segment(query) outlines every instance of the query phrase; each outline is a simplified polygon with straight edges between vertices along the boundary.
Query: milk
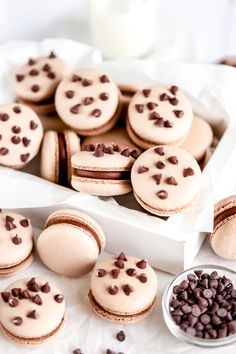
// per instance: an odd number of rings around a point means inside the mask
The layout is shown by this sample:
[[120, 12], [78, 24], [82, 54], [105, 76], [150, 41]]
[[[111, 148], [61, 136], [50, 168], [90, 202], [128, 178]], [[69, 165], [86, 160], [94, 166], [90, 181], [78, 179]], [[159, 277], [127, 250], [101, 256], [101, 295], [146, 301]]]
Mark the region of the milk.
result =
[[157, 25], [156, 20], [157, 15], [156, 6], [156, 0], [90, 0], [90, 17], [89, 17], [91, 33], [94, 43], [101, 51], [106, 58], [133, 58], [143, 56], [148, 53], [153, 49], [155, 41], [155, 34]]

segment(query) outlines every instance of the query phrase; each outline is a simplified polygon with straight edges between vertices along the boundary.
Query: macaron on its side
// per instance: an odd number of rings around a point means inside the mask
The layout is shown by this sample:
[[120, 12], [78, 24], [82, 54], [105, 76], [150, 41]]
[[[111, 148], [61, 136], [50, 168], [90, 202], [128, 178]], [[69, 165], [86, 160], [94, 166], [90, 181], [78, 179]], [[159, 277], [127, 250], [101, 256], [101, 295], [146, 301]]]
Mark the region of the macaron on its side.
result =
[[22, 168], [32, 160], [37, 154], [39, 150], [43, 136], [43, 128], [40, 119], [34, 111], [25, 105], [13, 103], [15, 104], [8, 104], [0, 106], [0, 165], [15, 168]]
[[135, 150], [130, 152], [129, 149], [121, 150], [119, 146], [112, 146], [106, 147], [102, 144], [99, 144], [95, 147], [94, 145], [90, 145], [92, 151], [81, 151], [72, 156], [72, 161], [71, 159], [73, 173], [71, 183], [73, 188], [81, 192], [103, 196], [108, 196], [126, 194], [132, 190], [130, 179], [130, 172], [133, 164], [139, 153]]
[[203, 158], [206, 153], [207, 149], [210, 147], [213, 141], [213, 132], [211, 126], [206, 121], [195, 114], [194, 113], [192, 125], [188, 134], [186, 138], [182, 144], [179, 146], [190, 153], [198, 162]]
[[58, 134], [56, 131], [48, 130], [44, 135], [44, 137], [41, 150], [41, 154], [40, 173], [41, 177], [45, 179], [54, 183], [59, 183], [59, 149]]
[[0, 255], [1, 253], [0, 262], [0, 277], [6, 277], [14, 274], [21, 270], [25, 269], [32, 262], [34, 254], [33, 231], [32, 226], [29, 220], [23, 216], [19, 214], [12, 212], [3, 212], [3, 210], [0, 214]]
[[236, 230], [236, 196], [234, 195], [221, 200], [217, 203], [215, 207], [214, 218], [214, 229], [210, 236], [210, 243], [212, 248], [217, 255], [225, 259], [232, 260], [236, 260], [236, 236], [235, 238]]
[[196, 199], [200, 190], [201, 182], [201, 171], [195, 159], [189, 153], [182, 149], [174, 146], [158, 146], [148, 150], [141, 154], [132, 167], [131, 176], [131, 180], [135, 197], [138, 202], [143, 208], [156, 215], [165, 216], [170, 216], [184, 210], [190, 206]]
[[16, 281], [0, 293], [0, 330], [10, 339], [16, 342], [28, 345], [37, 345], [52, 339], [56, 335], [59, 333], [62, 328], [65, 321], [65, 300], [59, 289], [45, 280], [37, 278], [20, 279]]
[[180, 145], [187, 135], [191, 127], [193, 114], [191, 105], [189, 101], [176, 85], [169, 87], [157, 84], [137, 92], [132, 98], [128, 108], [127, 130], [130, 137], [136, 144], [145, 149], [158, 145]]
[[81, 135], [87, 136], [100, 134], [104, 133], [112, 128], [118, 119], [121, 109], [120, 93], [118, 88], [111, 78], [94, 68], [82, 68], [77, 70], [62, 80], [57, 89], [55, 99], [56, 110], [63, 121], [74, 130]]
[[40, 235], [37, 242], [37, 249], [42, 262], [50, 269], [59, 274], [70, 277], [79, 277], [91, 271], [96, 263], [98, 256], [104, 248], [105, 244], [105, 237], [102, 229], [98, 223], [87, 215], [76, 210], [65, 209], [67, 210], [63, 210], [57, 211], [50, 215], [46, 222], [45, 229]]
[[153, 269], [149, 266], [145, 260], [142, 260], [135, 257], [127, 256], [123, 252], [117, 257], [114, 256], [104, 261], [96, 267], [92, 275], [91, 282], [91, 287], [88, 296], [90, 305], [97, 315], [106, 320], [122, 323], [129, 323], [136, 322], [146, 317], [153, 309], [156, 301], [157, 289], [157, 282], [156, 275]]
[[59, 83], [65, 75], [67, 75], [69, 71], [69, 68], [66, 63], [53, 52], [50, 52], [48, 56], [36, 58], [30, 58], [27, 63], [18, 69], [15, 75], [13, 82], [13, 88], [15, 92], [17, 97], [30, 102], [38, 102], [47, 100], [53, 96]]

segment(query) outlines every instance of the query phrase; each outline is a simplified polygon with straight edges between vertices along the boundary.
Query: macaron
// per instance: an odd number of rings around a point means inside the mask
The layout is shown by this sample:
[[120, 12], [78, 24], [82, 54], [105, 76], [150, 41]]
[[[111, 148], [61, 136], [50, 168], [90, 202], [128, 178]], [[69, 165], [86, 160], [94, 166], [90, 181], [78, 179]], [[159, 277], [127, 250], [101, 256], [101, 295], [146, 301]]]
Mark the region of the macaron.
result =
[[43, 135], [43, 130], [41, 122], [39, 118], [35, 112], [27, 106], [20, 104], [8, 104], [0, 106], [0, 165], [16, 168], [22, 168], [36, 156], [39, 150]]
[[212, 248], [217, 255], [225, 259], [230, 260], [236, 260], [236, 195], [232, 195], [220, 201], [215, 205], [214, 216], [214, 229], [210, 236], [210, 243]]
[[41, 162], [40, 167], [41, 177], [55, 183], [65, 186], [70, 186], [71, 178], [71, 158], [74, 153], [80, 150], [80, 139], [75, 132], [69, 130], [65, 130], [60, 132], [50, 130], [45, 133], [42, 145], [41, 154]]
[[153, 309], [155, 304], [157, 293], [157, 278], [155, 272], [148, 264], [146, 260], [126, 255], [122, 252], [119, 256], [114, 256], [104, 261], [97, 266], [92, 275], [91, 282], [91, 287], [88, 296], [90, 305], [97, 315], [106, 320], [121, 323], [129, 323], [136, 322], [148, 316]]
[[193, 204], [197, 197], [200, 190], [201, 182], [201, 170], [195, 159], [186, 151], [180, 148], [173, 146], [158, 146], [148, 150], [141, 154], [134, 164], [131, 173], [131, 179], [134, 195], [138, 203], [146, 210], [153, 214], [161, 216], [170, 216], [183, 211]]
[[29, 219], [19, 214], [12, 212], [6, 212], [0, 211], [0, 277], [4, 277], [12, 275], [25, 268], [29, 266], [33, 259], [33, 231], [32, 226]]
[[128, 148], [131, 151], [135, 149], [140, 152], [142, 151], [140, 148], [135, 145], [129, 137], [124, 127], [114, 127], [112, 130], [106, 133], [95, 136], [88, 137], [84, 139], [81, 146], [81, 150], [86, 150], [90, 149], [90, 145], [93, 144], [91, 145], [103, 144], [107, 146], [118, 145], [122, 149]]
[[72, 177], [71, 184], [74, 189], [81, 192], [101, 196], [112, 196], [125, 194], [130, 192], [132, 189], [130, 178], [130, 174], [133, 163], [139, 154], [137, 150], [130, 151], [126, 148], [122, 150], [119, 146], [106, 146], [102, 144], [98, 144], [97, 146], [91, 144], [89, 147], [90, 151], [82, 151], [73, 155], [71, 160], [72, 170]]
[[195, 114], [194, 114], [193, 118], [192, 125], [188, 134], [188, 135], [180, 147], [187, 151], [199, 162], [205, 155], [207, 151], [210, 147], [212, 145], [213, 139], [213, 132], [211, 127], [209, 123]]
[[119, 89], [110, 77], [94, 68], [82, 68], [77, 70], [62, 80], [57, 89], [55, 97], [55, 103], [57, 112], [63, 121], [81, 135], [85, 136], [96, 135], [104, 133], [111, 129], [115, 124], [118, 119], [121, 110], [120, 95]]
[[44, 101], [49, 99], [54, 96], [57, 87], [59, 83], [65, 75], [69, 73], [69, 68], [67, 64], [53, 52], [46, 56], [40, 57], [34, 59], [30, 58], [25, 65], [17, 69], [13, 82], [13, 88], [17, 98], [22, 100], [26, 102], [39, 102]]
[[29, 278], [17, 280], [0, 293], [0, 329], [2, 333], [12, 340], [19, 343], [29, 345], [37, 345], [50, 340], [61, 331], [65, 320], [65, 302], [64, 297], [59, 289], [51, 283], [40, 278]]
[[69, 277], [79, 277], [91, 271], [96, 264], [98, 256], [104, 248], [105, 244], [105, 237], [102, 228], [94, 219], [79, 211], [70, 209], [63, 210], [59, 210], [51, 214], [46, 221], [45, 228], [37, 240], [37, 251], [42, 261], [48, 268], [57, 273]]
[[137, 145], [144, 149], [148, 149], [157, 145], [180, 145], [184, 140], [189, 132], [192, 122], [193, 114], [191, 104], [187, 98], [177, 86], [170, 86], [170, 87], [158, 84], [156, 84], [137, 92], [131, 99], [128, 109], [127, 130], [130, 137]]

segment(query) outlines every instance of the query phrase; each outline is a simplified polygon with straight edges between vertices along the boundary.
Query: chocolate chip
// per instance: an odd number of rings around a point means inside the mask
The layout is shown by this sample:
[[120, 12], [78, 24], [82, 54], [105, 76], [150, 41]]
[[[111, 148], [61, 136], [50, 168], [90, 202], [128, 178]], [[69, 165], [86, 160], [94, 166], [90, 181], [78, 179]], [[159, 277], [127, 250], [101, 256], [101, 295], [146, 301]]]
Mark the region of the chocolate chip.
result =
[[170, 156], [168, 159], [168, 161], [172, 164], [177, 165], [178, 164], [178, 160], [177, 156]]
[[157, 103], [153, 102], [148, 102], [147, 104], [147, 108], [150, 110], [154, 110], [158, 105]]
[[144, 105], [142, 104], [135, 104], [135, 108], [138, 113], [143, 113], [144, 111]]
[[173, 123], [171, 121], [167, 120], [164, 122], [164, 127], [168, 128], [172, 128], [173, 127]]
[[47, 73], [47, 77], [50, 79], [55, 79], [56, 78], [56, 74], [54, 72], [50, 71]]
[[83, 103], [84, 105], [88, 105], [92, 104], [94, 100], [93, 97], [85, 97]]
[[1, 292], [1, 296], [4, 302], [7, 303], [8, 303], [10, 296], [10, 292], [3, 291], [5, 292]]
[[19, 82], [23, 81], [25, 77], [24, 75], [20, 74], [16, 74], [16, 81]]
[[107, 349], [106, 352], [106, 354], [117, 354], [115, 352], [110, 349]]
[[156, 182], [157, 185], [159, 185], [161, 181], [162, 175], [163, 174], [155, 174], [157, 175], [153, 175], [152, 177]]
[[108, 272], [104, 269], [100, 269], [102, 268], [96, 270], [98, 271], [96, 273], [97, 277], [101, 278], [105, 276], [107, 273]]
[[114, 264], [117, 268], [122, 269], [124, 268], [124, 261], [121, 259], [119, 259], [115, 261]]
[[10, 231], [16, 228], [16, 225], [12, 222], [6, 221], [5, 224], [5, 228], [8, 230], [6, 231]]
[[102, 112], [100, 109], [94, 109], [91, 113], [91, 115], [97, 118], [101, 116]]
[[200, 279], [203, 272], [202, 270], [195, 270], [194, 272], [199, 279]]
[[200, 316], [202, 311], [201, 311], [200, 307], [196, 304], [192, 305], [192, 315], [196, 317], [199, 317]]
[[105, 75], [102, 75], [100, 78], [100, 82], [103, 83], [109, 83], [110, 82], [109, 78]]
[[209, 323], [210, 323], [211, 319], [209, 315], [205, 314], [204, 314], [200, 316], [200, 320], [203, 325], [205, 325]]
[[216, 313], [220, 318], [223, 318], [227, 316], [227, 310], [224, 308], [219, 308]]
[[173, 110], [174, 113], [177, 118], [181, 118], [184, 114], [184, 111], [180, 110]]
[[165, 167], [165, 163], [161, 161], [159, 161], [156, 163], [156, 167], [159, 169], [164, 169]]
[[129, 284], [125, 284], [122, 288], [126, 296], [128, 296], [134, 291], [134, 287], [133, 286]]
[[21, 161], [24, 162], [25, 162], [29, 159], [30, 155], [31, 154], [27, 153], [25, 154], [21, 154], [20, 157]]
[[10, 298], [8, 302], [10, 307], [17, 307], [19, 305], [19, 301], [18, 300], [14, 298]]
[[137, 150], [133, 150], [130, 152], [130, 156], [134, 158], [135, 159], [137, 159], [139, 156], [140, 155], [138, 151]]
[[175, 94], [177, 93], [179, 89], [178, 86], [173, 85], [173, 86], [170, 87], [170, 91], [173, 95], [177, 95]]
[[48, 58], [52, 59], [56, 58], [56, 55], [52, 50], [48, 56]]
[[156, 120], [160, 118], [161, 118], [159, 113], [155, 111], [151, 113], [150, 112], [149, 119], [150, 120]]
[[204, 289], [203, 294], [203, 295], [206, 299], [210, 299], [212, 296], [213, 295], [211, 289]]
[[21, 113], [21, 108], [17, 106], [14, 106], [13, 108], [13, 112], [17, 114]]
[[29, 58], [28, 63], [28, 65], [32, 65], [31, 66], [35, 64], [36, 64], [36, 60], [35, 60], [31, 58]]
[[109, 147], [104, 148], [104, 153], [109, 154], [114, 154], [112, 147], [109, 146]]
[[159, 97], [161, 102], [162, 101], [168, 101], [170, 97], [165, 93], [161, 94]]
[[138, 169], [138, 174], [141, 174], [146, 172], [150, 169], [147, 167], [143, 166], [139, 166]]
[[123, 342], [124, 341], [126, 337], [124, 331], [123, 332], [122, 330], [118, 332], [116, 336], [117, 340], [121, 342]]
[[11, 216], [10, 215], [6, 215], [5, 219], [7, 223], [8, 222], [13, 222], [14, 220], [15, 219]]
[[147, 261], [143, 259], [139, 261], [136, 263], [136, 266], [140, 269], [145, 269], [147, 266]]
[[137, 273], [136, 269], [132, 268], [130, 268], [126, 270], [127, 275], [131, 277], [135, 276]]
[[27, 219], [24, 219], [20, 220], [20, 225], [23, 227], [28, 227], [29, 225], [29, 220]]
[[30, 129], [32, 130], [36, 130], [38, 128], [38, 124], [32, 120], [30, 122]]
[[23, 319], [19, 316], [15, 317], [14, 317], [12, 321], [13, 324], [17, 326], [19, 326], [23, 323]]
[[21, 292], [21, 288], [13, 288], [11, 291], [12, 295], [15, 297], [19, 297], [19, 296]]
[[76, 104], [75, 106], [71, 107], [70, 112], [74, 114], [79, 114], [81, 104]]
[[26, 289], [22, 291], [21, 292], [19, 297], [22, 299], [30, 299], [31, 297], [31, 296], [28, 290]]
[[159, 127], [164, 127], [165, 122], [163, 118], [157, 118], [154, 123], [154, 125], [158, 126]]
[[8, 121], [9, 117], [10, 116], [6, 113], [0, 113], [0, 120], [3, 121]]
[[73, 98], [75, 94], [76, 93], [72, 90], [69, 90], [65, 92], [66, 97], [69, 98]]
[[26, 147], [29, 146], [30, 142], [32, 141], [26, 137], [23, 137], [22, 141], [24, 146]]
[[154, 147], [154, 152], [161, 156], [164, 156], [165, 155], [163, 147], [156, 147], [155, 149]]
[[73, 74], [72, 77], [71, 81], [74, 82], [80, 81], [83, 79], [81, 77], [75, 74]]
[[143, 89], [143, 91], [142, 91], [144, 96], [146, 97], [150, 97], [149, 96], [151, 92], [151, 90], [149, 89]]
[[167, 184], [172, 185], [176, 185], [174, 186], [178, 185], [178, 184], [176, 180], [173, 176], [170, 177], [166, 179]]
[[112, 295], [116, 295], [117, 294], [119, 290], [117, 286], [115, 285], [113, 285], [109, 287], [108, 290], [109, 294]]
[[82, 81], [82, 85], [85, 87], [91, 86], [93, 83], [93, 81], [88, 79], [83, 79]]
[[118, 146], [120, 145], [114, 145], [113, 143], [113, 151], [118, 152], [122, 151], [120, 150], [122, 149]]
[[13, 136], [11, 139], [12, 143], [15, 144], [19, 144], [21, 140], [22, 139], [18, 136]]
[[111, 274], [113, 279], [117, 279], [120, 273], [120, 269], [114, 268], [116, 269], [112, 269], [111, 272]]
[[170, 104], [175, 106], [178, 105], [179, 101], [178, 99], [174, 97], [175, 98], [169, 98], [169, 100]]
[[22, 241], [21, 236], [20, 238], [17, 234], [16, 236], [12, 238], [12, 243], [16, 245], [18, 245], [22, 243]]
[[158, 195], [159, 199], [167, 199], [168, 197], [168, 192], [165, 190], [161, 190], [157, 192], [157, 197]]
[[12, 132], [16, 134], [17, 134], [21, 132], [21, 128], [18, 126], [13, 126], [12, 128]]
[[228, 323], [227, 327], [228, 325], [228, 329], [229, 335], [234, 334], [236, 333], [236, 320], [231, 321], [230, 323]]
[[99, 143], [98, 145], [97, 143], [97, 149], [102, 149], [104, 152], [105, 146], [103, 143]]
[[73, 350], [73, 354], [83, 354], [81, 350], [79, 349], [81, 348], [75, 348], [77, 349]]
[[146, 274], [143, 273], [141, 274], [137, 277], [141, 283], [146, 283], [147, 282], [147, 278]]
[[58, 294], [54, 296], [54, 300], [58, 303], [62, 303], [64, 299], [64, 296], [62, 294]]
[[192, 168], [188, 167], [189, 168], [185, 168], [183, 171], [183, 177], [193, 176], [194, 174], [194, 170]]
[[109, 98], [109, 94], [105, 92], [102, 92], [99, 96], [100, 99], [104, 101], [108, 100]]
[[46, 72], [47, 72], [51, 70], [51, 66], [47, 63], [43, 66], [42, 70]]
[[39, 318], [39, 315], [36, 310], [32, 310], [34, 311], [29, 312], [26, 317], [28, 318], [37, 319]]
[[51, 290], [50, 286], [48, 282], [45, 283], [45, 284], [41, 286], [41, 292], [45, 293], [49, 293]]
[[124, 252], [122, 252], [117, 256], [117, 260], [120, 260], [127, 261], [127, 258]]
[[36, 91], [37, 93], [40, 89], [39, 85], [35, 84], [31, 86], [31, 91], [36, 93]]
[[35, 76], [39, 75], [39, 71], [35, 69], [31, 69], [33, 70], [30, 70], [29, 75], [31, 76]]
[[129, 151], [129, 149], [127, 148], [125, 149], [121, 152], [119, 153], [123, 156], [128, 157], [130, 156]]
[[98, 157], [103, 157], [104, 156], [104, 152], [103, 149], [97, 147], [94, 153], [93, 152], [93, 156]]

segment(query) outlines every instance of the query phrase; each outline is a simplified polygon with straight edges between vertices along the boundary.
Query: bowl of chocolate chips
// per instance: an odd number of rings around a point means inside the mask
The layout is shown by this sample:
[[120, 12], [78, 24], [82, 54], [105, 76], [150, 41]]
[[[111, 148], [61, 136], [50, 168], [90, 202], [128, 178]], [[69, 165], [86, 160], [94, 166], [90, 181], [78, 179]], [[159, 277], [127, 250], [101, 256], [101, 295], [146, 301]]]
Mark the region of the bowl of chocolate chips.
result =
[[181, 340], [200, 346], [213, 347], [229, 344], [236, 341], [236, 272], [224, 267], [213, 265], [201, 265], [189, 269], [177, 275], [164, 291], [162, 302], [162, 307], [165, 323], [172, 334]]

